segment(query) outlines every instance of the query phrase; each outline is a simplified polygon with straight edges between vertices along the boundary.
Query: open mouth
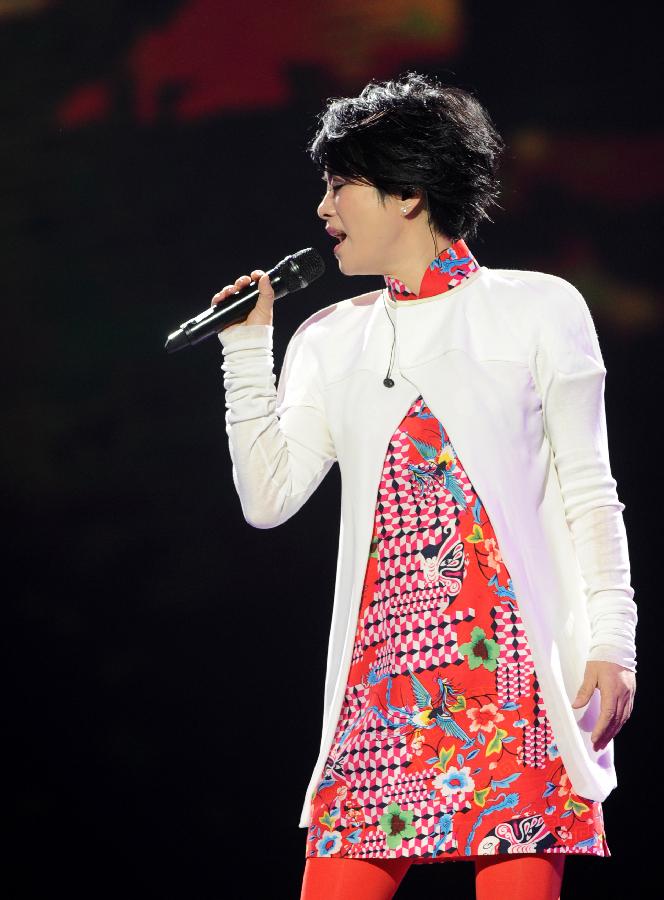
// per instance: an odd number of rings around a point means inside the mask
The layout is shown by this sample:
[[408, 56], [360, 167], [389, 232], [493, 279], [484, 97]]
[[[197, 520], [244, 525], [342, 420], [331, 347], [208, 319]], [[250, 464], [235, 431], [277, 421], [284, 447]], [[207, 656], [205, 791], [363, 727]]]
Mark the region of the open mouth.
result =
[[337, 240], [338, 245], [342, 243], [345, 239], [347, 235], [342, 232], [340, 232], [334, 235]]

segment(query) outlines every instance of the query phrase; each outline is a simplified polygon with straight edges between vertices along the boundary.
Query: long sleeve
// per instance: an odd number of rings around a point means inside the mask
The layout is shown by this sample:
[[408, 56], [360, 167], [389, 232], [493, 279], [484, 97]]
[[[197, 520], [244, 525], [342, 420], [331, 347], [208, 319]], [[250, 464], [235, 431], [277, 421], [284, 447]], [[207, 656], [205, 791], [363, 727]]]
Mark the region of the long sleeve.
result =
[[243, 325], [218, 333], [222, 345], [226, 414], [225, 418], [234, 480], [246, 522], [258, 528], [275, 527], [290, 518], [309, 498], [337, 458], [322, 406], [317, 361], [305, 339], [307, 330], [299, 329], [293, 336], [287, 348], [277, 389], [272, 347], [273, 325]]
[[618, 498], [617, 485], [610, 468], [604, 395], [606, 372], [594, 323], [584, 297], [568, 282], [558, 278], [556, 296], [548, 296], [541, 318], [536, 362], [545, 428], [550, 444], [564, 504], [565, 513], [586, 588], [591, 635], [589, 659], [611, 661], [636, 672], [635, 634], [637, 621], [637, 610], [630, 581], [630, 566], [627, 540], [623, 517], [624, 504]]

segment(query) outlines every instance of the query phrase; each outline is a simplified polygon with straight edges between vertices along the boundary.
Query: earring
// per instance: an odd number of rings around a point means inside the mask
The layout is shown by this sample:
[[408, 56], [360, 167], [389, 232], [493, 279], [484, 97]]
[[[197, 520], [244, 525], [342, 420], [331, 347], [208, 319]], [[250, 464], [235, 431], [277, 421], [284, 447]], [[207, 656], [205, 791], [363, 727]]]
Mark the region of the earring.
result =
[[407, 207], [402, 207], [401, 210], [403, 214], [406, 214], [408, 211]]

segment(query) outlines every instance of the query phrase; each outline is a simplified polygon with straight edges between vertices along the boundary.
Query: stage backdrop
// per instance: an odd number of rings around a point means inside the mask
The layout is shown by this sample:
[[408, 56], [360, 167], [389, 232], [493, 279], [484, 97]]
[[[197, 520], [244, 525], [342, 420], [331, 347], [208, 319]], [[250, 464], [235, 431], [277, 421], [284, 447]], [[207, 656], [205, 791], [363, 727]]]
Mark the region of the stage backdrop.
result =
[[[455, 0], [290, 2], [0, 0], [0, 212], [5, 382], [1, 473], [6, 526], [5, 745], [10, 750], [12, 898], [44, 898], [59, 890], [78, 897], [220, 897], [230, 878], [244, 877], [247, 895], [298, 897], [307, 833], [296, 827], [306, 785], [317, 754], [337, 546], [340, 488], [336, 466], [300, 513], [277, 530], [258, 530], [245, 523], [233, 485], [225, 431], [220, 347], [216, 339], [171, 357], [162, 350], [166, 333], [204, 308], [224, 284], [306, 246], [320, 248], [328, 270], [310, 289], [276, 302], [275, 355], [277, 372], [292, 331], [316, 308], [381, 285], [380, 278], [343, 278], [316, 212], [322, 185], [304, 150], [326, 98], [358, 92], [367, 82], [415, 68], [477, 93], [507, 141], [501, 208], [470, 245], [483, 265], [548, 271], [569, 279], [583, 292], [595, 318], [608, 370], [606, 401], [613, 471], [623, 501], [639, 612], [639, 685], [634, 716], [615, 742], [620, 785], [604, 804], [611, 860], [570, 859], [563, 897], [601, 898], [634, 889], [636, 854], [648, 850], [657, 828], [659, 746], [657, 735], [658, 598], [654, 597], [658, 551], [659, 396], [663, 308], [658, 269], [664, 172], [659, 40], [644, 3], [610, 14], [604, 5], [496, 4]], [[398, 895], [471, 890], [470, 866], [414, 869]]]

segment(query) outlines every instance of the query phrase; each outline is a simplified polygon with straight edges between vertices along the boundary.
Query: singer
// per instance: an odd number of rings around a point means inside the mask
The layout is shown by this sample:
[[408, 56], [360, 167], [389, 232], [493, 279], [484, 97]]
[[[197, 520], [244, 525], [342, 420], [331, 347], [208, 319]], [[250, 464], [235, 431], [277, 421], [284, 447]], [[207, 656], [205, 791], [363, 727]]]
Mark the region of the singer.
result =
[[392, 897], [410, 864], [466, 860], [474, 863], [477, 899], [547, 900], [559, 897], [566, 854], [610, 857], [601, 803], [617, 785], [613, 740], [631, 714], [636, 688], [636, 614], [623, 512], [610, 466], [604, 400], [605, 368], [593, 320], [584, 298], [572, 284], [554, 274], [483, 266], [469, 244], [499, 196], [498, 167], [505, 145], [486, 111], [472, 94], [411, 70], [394, 80], [369, 83], [357, 97], [329, 100], [308, 150], [326, 184], [317, 212], [332, 240], [339, 270], [346, 275], [381, 275], [382, 288], [333, 303], [309, 316], [290, 338], [277, 386], [272, 353], [274, 293], [263, 269], [242, 276], [211, 299], [214, 305], [257, 279], [260, 297], [246, 320], [221, 330], [227, 428], [234, 481], [247, 523], [272, 529], [298, 512], [336, 461], [343, 485], [337, 572], [327, 662], [321, 743], [299, 821], [306, 834], [302, 900], [327, 897], [381, 900]]

